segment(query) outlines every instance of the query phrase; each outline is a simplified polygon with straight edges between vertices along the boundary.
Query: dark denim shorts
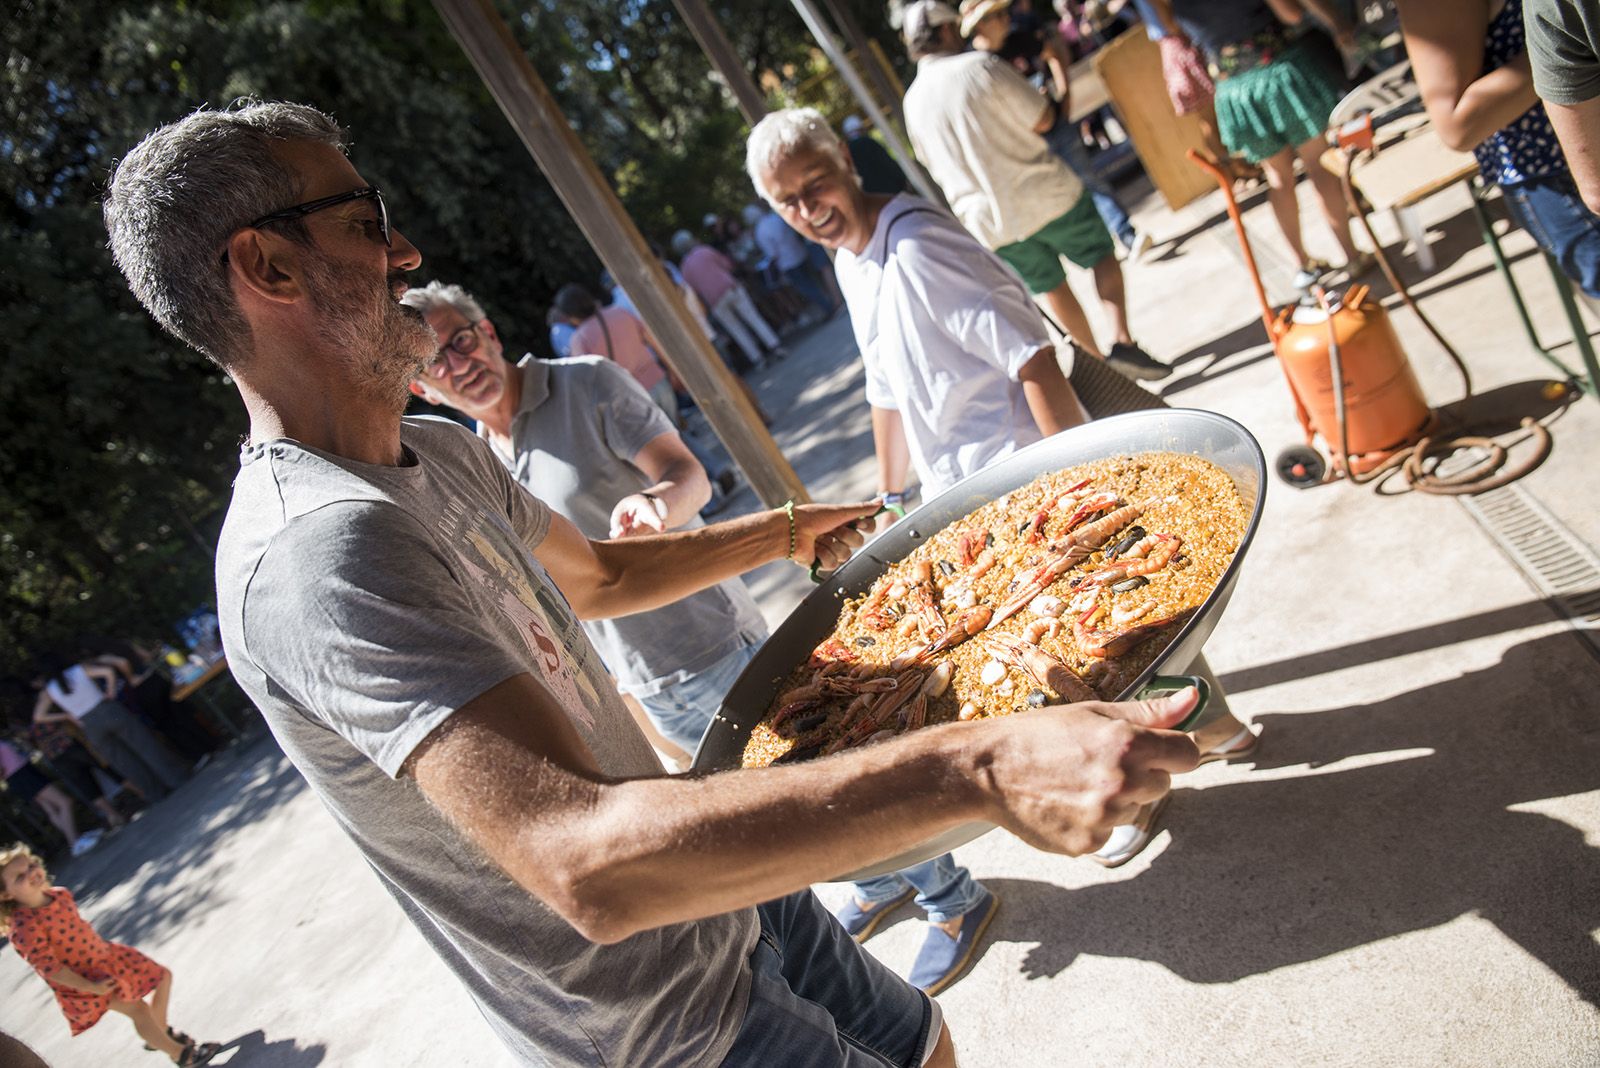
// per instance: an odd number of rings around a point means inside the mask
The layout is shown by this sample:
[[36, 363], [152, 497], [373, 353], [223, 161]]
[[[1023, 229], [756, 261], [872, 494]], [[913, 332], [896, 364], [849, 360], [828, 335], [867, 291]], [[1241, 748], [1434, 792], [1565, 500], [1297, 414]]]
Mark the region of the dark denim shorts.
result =
[[866, 953], [808, 890], [757, 907], [762, 932], [750, 959], [753, 975], [748, 1009], [735, 1042], [722, 1065], [728, 1068], [919, 1068], [941, 1025], [935, 1002]]
[[1587, 209], [1568, 175], [1533, 179], [1501, 188], [1512, 219], [1530, 234], [1539, 246], [1555, 259], [1564, 273], [1589, 296], [1600, 298], [1600, 219]]

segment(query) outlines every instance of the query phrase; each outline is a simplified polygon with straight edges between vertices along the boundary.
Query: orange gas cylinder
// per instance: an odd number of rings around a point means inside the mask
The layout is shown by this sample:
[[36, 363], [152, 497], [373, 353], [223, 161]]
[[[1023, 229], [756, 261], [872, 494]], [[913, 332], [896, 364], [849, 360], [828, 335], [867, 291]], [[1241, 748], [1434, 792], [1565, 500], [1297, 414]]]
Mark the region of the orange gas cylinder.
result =
[[[1397, 449], [1417, 442], [1430, 422], [1432, 414], [1386, 313], [1377, 300], [1369, 300], [1367, 286], [1356, 286], [1333, 308], [1333, 327], [1338, 342], [1344, 386], [1349, 469], [1359, 473], [1373, 469]], [[1303, 304], [1282, 310], [1274, 324], [1274, 343], [1309, 438], [1313, 428], [1331, 448], [1336, 466], [1344, 467], [1338, 452], [1340, 438], [1329, 353], [1330, 332], [1327, 315], [1320, 306]]]

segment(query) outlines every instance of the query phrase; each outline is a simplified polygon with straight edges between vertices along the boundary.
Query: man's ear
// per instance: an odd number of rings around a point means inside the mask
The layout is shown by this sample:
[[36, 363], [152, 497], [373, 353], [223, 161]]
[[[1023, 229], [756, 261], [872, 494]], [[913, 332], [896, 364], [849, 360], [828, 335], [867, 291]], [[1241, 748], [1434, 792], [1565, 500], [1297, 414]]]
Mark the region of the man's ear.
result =
[[441, 396], [421, 382], [414, 380], [408, 386], [410, 392], [432, 404], [439, 405], [446, 403]]
[[492, 323], [487, 317], [478, 321], [477, 327], [489, 338], [498, 343], [500, 340]]
[[300, 250], [288, 240], [255, 229], [245, 228], [235, 233], [228, 242], [228, 266], [231, 276], [259, 298], [274, 303], [287, 304], [303, 298], [306, 292], [302, 282], [302, 264]]

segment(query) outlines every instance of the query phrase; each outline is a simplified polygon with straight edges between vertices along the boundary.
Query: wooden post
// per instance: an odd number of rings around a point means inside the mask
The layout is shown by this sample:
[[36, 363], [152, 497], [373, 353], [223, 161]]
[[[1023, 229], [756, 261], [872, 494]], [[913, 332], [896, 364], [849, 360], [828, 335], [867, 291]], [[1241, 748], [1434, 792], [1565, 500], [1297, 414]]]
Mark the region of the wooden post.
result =
[[766, 98], [740, 60], [731, 43], [703, 0], [674, 0], [677, 9], [716, 70], [720, 73], [749, 124], [753, 127], [768, 113]]
[[891, 82], [881, 66], [869, 40], [847, 8], [838, 0], [823, 0], [828, 12], [867, 72], [870, 80], [888, 107], [890, 116], [897, 124], [897, 131], [904, 132], [904, 123], [902, 101], [899, 92]]
[[858, 72], [845, 54], [813, 0], [792, 0], [793, 5], [824, 52], [868, 114], [873, 124], [883, 135], [912, 183], [923, 197], [937, 204], [946, 204], [942, 193], [921, 166], [877, 104]]
[[628, 292], [643, 319], [664, 345], [662, 356], [681, 378], [759, 497], [769, 506], [808, 500], [804, 487], [687, 308], [682, 299], [509, 30], [490, 0], [434, 0], [434, 5], [512, 125], [616, 282]]

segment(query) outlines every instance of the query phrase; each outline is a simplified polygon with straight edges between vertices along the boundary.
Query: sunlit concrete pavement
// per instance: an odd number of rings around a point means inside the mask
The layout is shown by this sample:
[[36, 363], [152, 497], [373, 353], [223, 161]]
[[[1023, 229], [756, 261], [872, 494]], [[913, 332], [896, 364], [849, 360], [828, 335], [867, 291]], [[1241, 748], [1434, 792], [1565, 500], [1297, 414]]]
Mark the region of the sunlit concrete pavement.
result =
[[[1600, 1062], [1600, 733], [1596, 729], [1600, 663], [1456, 501], [1338, 484], [1300, 492], [1274, 481], [1237, 593], [1207, 650], [1239, 713], [1264, 733], [1254, 761], [1210, 766], [1180, 780], [1162, 832], [1147, 853], [1117, 871], [1038, 853], [997, 832], [957, 852], [1003, 902], [973, 970], [940, 998], [967, 1065], [1590, 1065]], [[266, 740], [227, 757], [107, 845], [59, 870], [105, 933], [140, 946], [175, 970], [174, 1023], [201, 1036], [244, 1041], [217, 1063], [280, 1066], [502, 1065], [506, 1061], [473, 1008]], [[1160, 239], [1152, 259], [1127, 271], [1135, 332], [1148, 350], [1178, 368], [1160, 387], [1171, 403], [1219, 410], [1247, 424], [1270, 456], [1301, 436], [1216, 195], [1174, 214], [1146, 195], [1137, 220]], [[1557, 438], [1552, 458], [1522, 485], [1584, 541], [1600, 544], [1600, 483], [1593, 473], [1600, 403], [1588, 398], [1554, 414], [1537, 389], [1550, 370], [1530, 351], [1457, 189], [1423, 204], [1441, 267], [1425, 279], [1404, 261], [1418, 297], [1467, 356], [1488, 411], [1546, 415]], [[791, 345], [794, 355], [755, 378], [785, 450], [816, 499], [864, 498], [875, 489], [869, 430], [849, 328], [842, 316]], [[42, 985], [8, 952], [0, 956], [4, 1024], [60, 1066], [157, 1063], [114, 1018], [72, 1042]], [[1443, 404], [1460, 394], [1452, 368], [1406, 311], [1394, 317], [1431, 400]], [[1550, 283], [1523, 235], [1506, 242], [1544, 335], [1566, 337]], [[771, 565], [751, 581], [775, 623], [809, 586], [793, 565]], [[869, 946], [894, 968], [908, 968], [921, 935], [916, 911], [906, 906]], [[1259, 195], [1246, 212], [1276, 296], [1288, 274]], [[1332, 251], [1307, 206], [1310, 242]]]

